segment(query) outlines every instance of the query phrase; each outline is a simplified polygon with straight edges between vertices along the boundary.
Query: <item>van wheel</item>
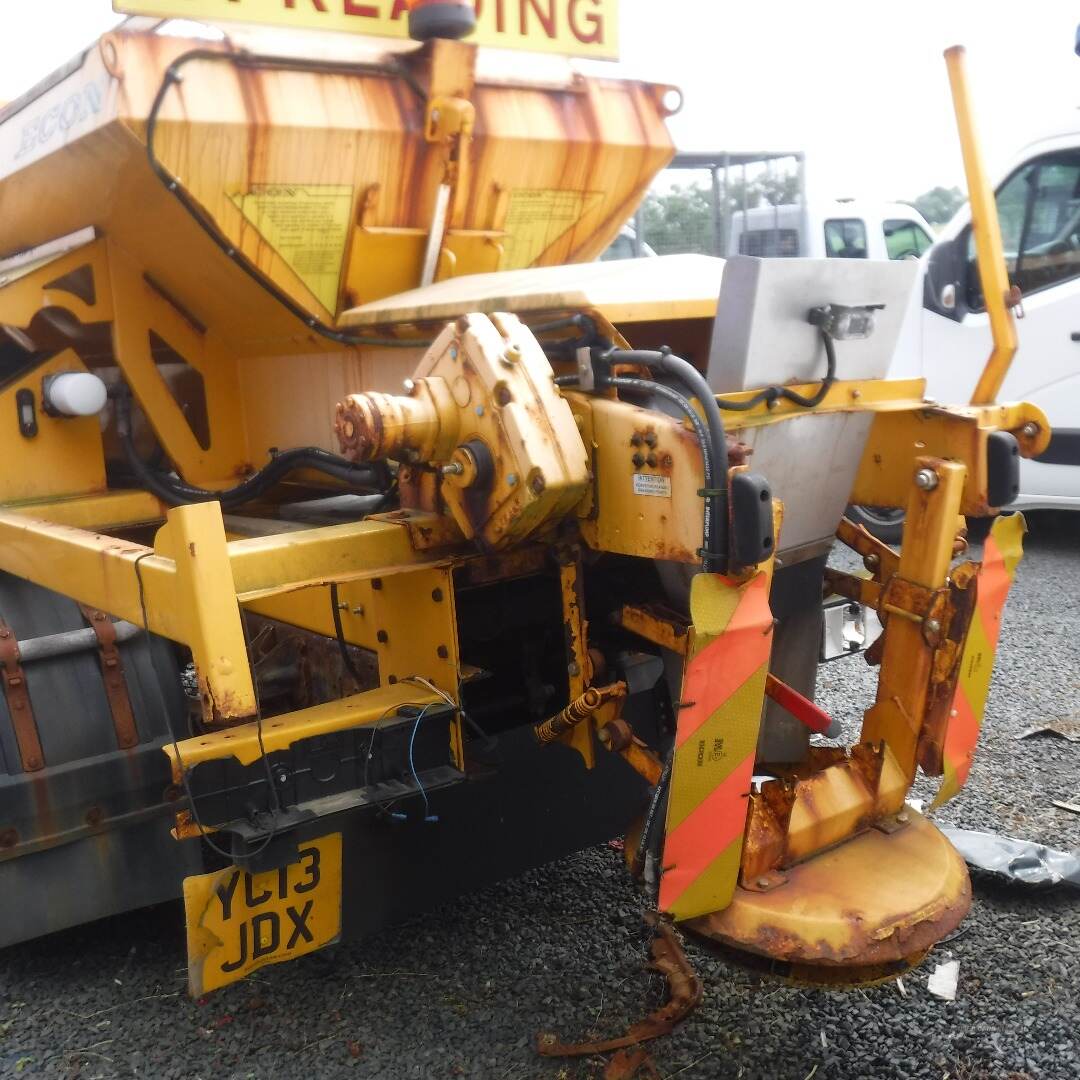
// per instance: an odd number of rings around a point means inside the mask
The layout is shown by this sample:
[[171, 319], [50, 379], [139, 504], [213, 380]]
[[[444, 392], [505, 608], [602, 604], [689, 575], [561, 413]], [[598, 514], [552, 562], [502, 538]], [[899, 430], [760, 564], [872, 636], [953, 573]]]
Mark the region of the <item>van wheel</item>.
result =
[[905, 513], [904, 509], [896, 508], [853, 504], [848, 506], [846, 516], [857, 525], [862, 525], [876, 538], [887, 544], [897, 544], [901, 542]]

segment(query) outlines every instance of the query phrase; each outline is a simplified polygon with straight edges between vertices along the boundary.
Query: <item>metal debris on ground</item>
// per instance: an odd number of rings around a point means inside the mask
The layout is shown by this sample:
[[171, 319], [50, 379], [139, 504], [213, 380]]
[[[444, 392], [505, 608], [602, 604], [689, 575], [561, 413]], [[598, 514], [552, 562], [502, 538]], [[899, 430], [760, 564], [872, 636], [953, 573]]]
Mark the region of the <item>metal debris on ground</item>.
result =
[[928, 990], [933, 995], [947, 1001], [955, 1001], [957, 994], [959, 967], [959, 960], [952, 960], [938, 965], [928, 979]]
[[645, 920], [655, 927], [656, 934], [651, 946], [652, 960], [648, 967], [665, 977], [669, 990], [668, 1001], [644, 1019], [632, 1025], [625, 1035], [611, 1039], [577, 1043], [560, 1043], [553, 1033], [544, 1033], [537, 1038], [540, 1055], [552, 1057], [597, 1055], [635, 1046], [642, 1042], [667, 1035], [701, 1003], [704, 989], [688, 959], [671, 924], [650, 913]]
[[998, 835], [946, 827], [942, 827], [942, 831], [970, 865], [1021, 884], [1043, 886], [1057, 885], [1063, 882], [1080, 887], [1080, 853], [1060, 851], [1035, 843]]
[[1043, 735], [1049, 735], [1063, 738], [1071, 742], [1080, 742], [1080, 716], [1070, 716], [1072, 717], [1059, 718], [1047, 723], [1027, 729], [1016, 737], [1017, 741]]
[[1053, 800], [1052, 805], [1056, 807], [1076, 814], [1080, 814], [1080, 803], [1060, 800]]
[[659, 1080], [660, 1074], [652, 1058], [644, 1048], [639, 1047], [632, 1049], [623, 1049], [616, 1053], [609, 1061], [603, 1075], [603, 1080]]

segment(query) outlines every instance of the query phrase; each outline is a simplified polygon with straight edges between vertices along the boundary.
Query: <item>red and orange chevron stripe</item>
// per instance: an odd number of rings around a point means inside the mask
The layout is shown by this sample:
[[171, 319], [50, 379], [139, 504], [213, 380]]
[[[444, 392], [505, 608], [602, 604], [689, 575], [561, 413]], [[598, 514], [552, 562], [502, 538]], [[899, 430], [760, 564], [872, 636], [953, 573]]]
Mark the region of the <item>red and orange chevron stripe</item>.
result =
[[718, 575], [700, 574], [692, 581], [691, 600], [694, 640], [683, 678], [682, 705], [678, 719], [659, 900], [660, 908], [680, 921], [725, 908], [732, 899], [737, 879], [772, 641], [772, 615], [768, 604], [769, 574], [762, 572], [742, 584]]
[[1027, 530], [1024, 515], [1014, 514], [996, 520], [985, 543], [982, 566], [978, 574], [976, 607], [965, 643], [943, 748], [944, 779], [932, 805], [936, 808], [955, 796], [966, 782], [974, 755], [983, 719], [1006, 599], [1023, 553], [1023, 537]]

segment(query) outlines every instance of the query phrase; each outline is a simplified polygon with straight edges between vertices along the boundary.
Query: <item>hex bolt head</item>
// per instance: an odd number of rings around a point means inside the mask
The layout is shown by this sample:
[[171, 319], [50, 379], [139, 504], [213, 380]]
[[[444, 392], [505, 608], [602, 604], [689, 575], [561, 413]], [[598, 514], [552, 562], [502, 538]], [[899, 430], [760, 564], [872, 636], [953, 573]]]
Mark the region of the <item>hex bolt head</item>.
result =
[[936, 619], [932, 618], [925, 620], [925, 627], [928, 632], [932, 634], [936, 634], [940, 632], [941, 628], [940, 622]]
[[1023, 425], [1021, 432], [1026, 438], [1033, 439], [1040, 433], [1040, 426], [1034, 422], [1030, 421]]
[[916, 487], [924, 491], [932, 491], [939, 485], [939, 479], [936, 473], [932, 469], [926, 468], [918, 470], [915, 475], [914, 480]]
[[872, 553], [865, 556], [863, 562], [866, 569], [872, 572], [877, 570], [880, 565], [880, 556]]

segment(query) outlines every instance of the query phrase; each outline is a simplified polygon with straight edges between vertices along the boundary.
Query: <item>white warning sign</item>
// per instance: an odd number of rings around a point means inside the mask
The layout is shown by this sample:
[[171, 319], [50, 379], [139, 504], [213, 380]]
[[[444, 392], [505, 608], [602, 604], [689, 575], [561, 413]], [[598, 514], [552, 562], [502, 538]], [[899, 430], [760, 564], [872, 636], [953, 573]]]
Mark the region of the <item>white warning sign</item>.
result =
[[330, 313], [336, 313], [340, 278], [351, 222], [353, 188], [348, 185], [298, 185], [268, 184], [253, 186], [249, 192], [230, 195], [230, 199], [248, 221], [296, 274]]
[[633, 490], [636, 495], [643, 495], [671, 498], [671, 480], [669, 476], [647, 473], [634, 473], [633, 478]]

